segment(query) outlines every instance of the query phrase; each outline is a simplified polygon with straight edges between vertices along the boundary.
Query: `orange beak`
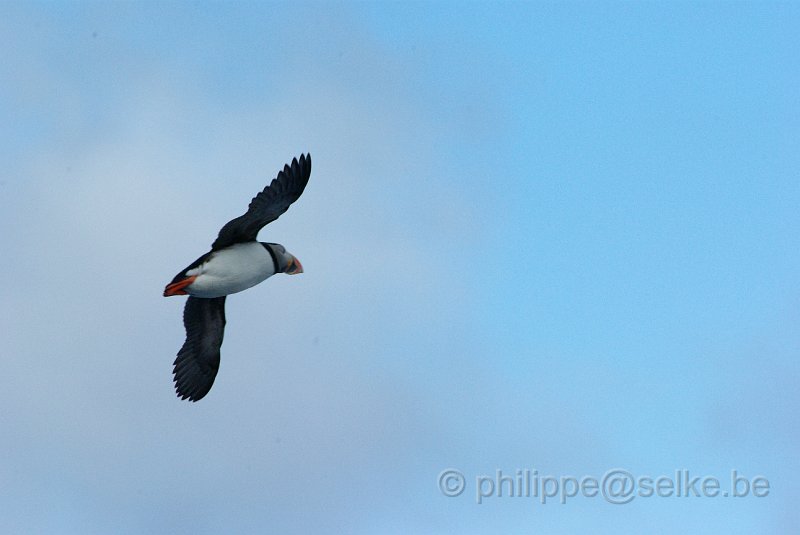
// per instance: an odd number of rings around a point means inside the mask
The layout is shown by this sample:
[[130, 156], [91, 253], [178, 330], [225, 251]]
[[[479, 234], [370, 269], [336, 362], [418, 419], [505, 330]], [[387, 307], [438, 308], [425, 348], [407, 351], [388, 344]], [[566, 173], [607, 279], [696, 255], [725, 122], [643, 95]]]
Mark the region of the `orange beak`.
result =
[[293, 255], [285, 271], [286, 274], [293, 275], [303, 273], [303, 268], [301, 262], [295, 257]]

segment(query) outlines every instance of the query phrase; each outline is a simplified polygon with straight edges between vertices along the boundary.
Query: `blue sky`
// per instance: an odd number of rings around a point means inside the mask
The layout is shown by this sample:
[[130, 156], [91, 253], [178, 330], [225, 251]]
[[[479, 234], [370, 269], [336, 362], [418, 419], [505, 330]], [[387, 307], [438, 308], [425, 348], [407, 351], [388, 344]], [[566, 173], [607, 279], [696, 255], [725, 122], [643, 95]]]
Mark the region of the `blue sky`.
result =
[[[798, 94], [800, 9], [792, 3], [22, 3], [0, 5], [0, 212], [3, 288], [0, 406], [0, 515], [12, 533], [642, 533], [793, 533], [798, 523], [798, 351], [800, 347]], [[220, 374], [210, 395], [195, 405], [174, 399], [170, 365], [183, 340], [182, 300], [160, 297], [165, 282], [208, 248], [221, 225], [236, 216], [286, 161], [308, 150], [315, 160], [311, 181], [302, 199], [259, 237], [284, 244], [306, 267], [302, 277], [278, 277], [230, 299]], [[529, 470], [557, 477], [599, 477], [617, 467], [653, 479], [680, 470], [717, 477], [727, 491], [731, 472], [768, 478], [771, 492], [765, 498], [642, 498], [621, 506], [581, 495], [562, 503], [494, 496], [476, 504], [476, 477]], [[436, 479], [448, 467], [463, 472], [467, 489], [458, 497], [443, 497]]]

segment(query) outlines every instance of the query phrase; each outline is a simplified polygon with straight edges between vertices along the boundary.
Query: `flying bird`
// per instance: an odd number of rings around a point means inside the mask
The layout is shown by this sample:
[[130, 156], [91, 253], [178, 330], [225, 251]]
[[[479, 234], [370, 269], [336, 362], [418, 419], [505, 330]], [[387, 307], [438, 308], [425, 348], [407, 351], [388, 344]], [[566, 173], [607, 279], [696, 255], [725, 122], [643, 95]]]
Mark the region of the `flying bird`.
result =
[[200, 257], [175, 276], [165, 289], [163, 296], [188, 295], [183, 314], [186, 339], [174, 362], [174, 382], [178, 397], [195, 402], [201, 399], [210, 391], [218, 371], [225, 324], [225, 301], [227, 295], [239, 292], [256, 285], [277, 273], [296, 274], [303, 272], [302, 264], [280, 244], [257, 242], [257, 236], [262, 227], [275, 220], [298, 199], [306, 187], [311, 171], [311, 155], [296, 157], [279, 172], [275, 179], [252, 199], [245, 214], [230, 221], [222, 227], [209, 252]]

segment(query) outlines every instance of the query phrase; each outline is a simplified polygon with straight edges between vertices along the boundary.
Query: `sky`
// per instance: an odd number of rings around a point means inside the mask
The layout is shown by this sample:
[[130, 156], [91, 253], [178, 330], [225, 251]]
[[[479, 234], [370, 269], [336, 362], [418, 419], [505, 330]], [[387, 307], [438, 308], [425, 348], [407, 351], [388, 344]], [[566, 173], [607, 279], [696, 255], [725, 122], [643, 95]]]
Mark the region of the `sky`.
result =
[[[645, 3], [334, 2], [300, 3], [2, 2], [0, 6], [0, 272], [4, 279], [0, 312], [0, 516], [8, 533], [320, 533], [372, 534], [595, 533], [796, 533], [798, 514], [800, 337], [800, 190], [799, 5], [792, 3], [701, 2]], [[304, 263], [303, 276], [277, 277], [229, 299], [220, 373], [208, 397], [195, 404], [174, 397], [171, 364], [183, 341], [182, 298], [162, 298], [163, 285], [209, 247], [221, 225], [238, 215], [285, 163], [308, 151], [314, 166], [307, 190], [285, 215], [262, 231], [260, 240], [281, 243]], [[629, 504], [583, 490], [569, 497], [571, 480], [607, 482], [616, 469], [631, 475]], [[708, 477], [730, 494], [732, 473], [769, 490], [765, 496], [694, 495]], [[702, 478], [685, 494], [646, 495], [647, 481], [684, 479]], [[538, 496], [507, 481], [537, 474]]]

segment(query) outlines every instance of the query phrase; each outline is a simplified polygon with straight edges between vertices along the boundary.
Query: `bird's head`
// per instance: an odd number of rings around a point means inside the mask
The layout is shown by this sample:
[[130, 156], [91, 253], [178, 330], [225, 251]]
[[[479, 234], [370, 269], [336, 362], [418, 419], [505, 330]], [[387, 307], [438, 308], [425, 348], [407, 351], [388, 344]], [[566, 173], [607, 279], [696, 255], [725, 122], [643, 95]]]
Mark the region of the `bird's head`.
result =
[[270, 253], [275, 263], [277, 269], [275, 273], [284, 273], [292, 275], [303, 273], [303, 267], [299, 260], [285, 249], [282, 245], [274, 243], [261, 243]]

